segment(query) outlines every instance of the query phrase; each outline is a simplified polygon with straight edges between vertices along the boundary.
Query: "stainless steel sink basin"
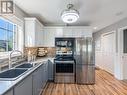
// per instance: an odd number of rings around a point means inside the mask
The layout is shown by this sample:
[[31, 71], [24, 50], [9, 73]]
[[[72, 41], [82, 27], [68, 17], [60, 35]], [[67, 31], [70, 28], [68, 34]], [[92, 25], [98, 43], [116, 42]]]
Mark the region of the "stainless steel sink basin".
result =
[[18, 78], [24, 74], [28, 69], [11, 69], [4, 71], [0, 73], [0, 80], [8, 80], [9, 81], [14, 80]]
[[34, 67], [32, 66], [34, 65], [29, 63], [26, 63], [22, 64], [14, 68], [28, 68], [26, 69], [31, 68]]

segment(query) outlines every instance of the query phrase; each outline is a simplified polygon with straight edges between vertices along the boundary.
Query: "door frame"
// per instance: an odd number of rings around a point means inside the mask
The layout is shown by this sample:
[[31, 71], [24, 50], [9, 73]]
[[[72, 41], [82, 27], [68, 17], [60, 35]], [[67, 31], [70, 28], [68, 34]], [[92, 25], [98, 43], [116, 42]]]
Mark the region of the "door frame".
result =
[[126, 29], [127, 29], [127, 26], [123, 26], [125, 27], [118, 28], [117, 32], [118, 30], [118, 36], [117, 34], [118, 40], [118, 53], [116, 54], [118, 54], [117, 58], [118, 60], [117, 64], [119, 65], [119, 73], [117, 77], [119, 80], [127, 79], [127, 73], [126, 75], [127, 70], [126, 72], [125, 67], [127, 67], [127, 64], [124, 63], [124, 61], [127, 57], [127, 53], [123, 53], [123, 30]]

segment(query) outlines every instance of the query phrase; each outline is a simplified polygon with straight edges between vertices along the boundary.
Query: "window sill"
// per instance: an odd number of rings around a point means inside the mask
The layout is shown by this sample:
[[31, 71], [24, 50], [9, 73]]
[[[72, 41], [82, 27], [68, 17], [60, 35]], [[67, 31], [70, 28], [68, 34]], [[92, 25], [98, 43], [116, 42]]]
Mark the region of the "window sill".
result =
[[[0, 61], [8, 60], [9, 58], [9, 56], [10, 52], [0, 52]], [[12, 58], [21, 56], [22, 55], [18, 53], [14, 53], [13, 55], [12, 53]]]

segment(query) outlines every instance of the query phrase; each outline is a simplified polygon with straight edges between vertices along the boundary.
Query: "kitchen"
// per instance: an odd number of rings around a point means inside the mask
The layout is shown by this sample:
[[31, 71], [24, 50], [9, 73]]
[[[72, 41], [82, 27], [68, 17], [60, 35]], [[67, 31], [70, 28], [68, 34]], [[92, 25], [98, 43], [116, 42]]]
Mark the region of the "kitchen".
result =
[[[126, 34], [127, 24], [126, 1], [118, 0], [114, 5], [113, 0], [109, 1], [103, 0], [103, 2], [90, 0], [85, 2], [81, 0], [79, 1], [74, 0], [66, 1], [61, 1], [55, 0], [53, 7], [49, 4], [50, 0], [45, 1], [41, 0], [36, 1], [22, 0], [6, 1], [2, 0], [0, 6], [1, 4], [0, 21], [0, 95], [85, 95], [127, 95], [127, 81], [126, 66], [127, 56], [126, 58], [127, 47], [126, 43], [127, 39], [127, 32]], [[5, 5], [12, 4], [10, 10], [8, 5], [5, 9]], [[117, 9], [118, 5], [121, 10]], [[105, 5], [109, 3], [109, 7]], [[112, 11], [113, 11], [115, 15], [112, 15]], [[109, 12], [108, 18], [106, 17]]]

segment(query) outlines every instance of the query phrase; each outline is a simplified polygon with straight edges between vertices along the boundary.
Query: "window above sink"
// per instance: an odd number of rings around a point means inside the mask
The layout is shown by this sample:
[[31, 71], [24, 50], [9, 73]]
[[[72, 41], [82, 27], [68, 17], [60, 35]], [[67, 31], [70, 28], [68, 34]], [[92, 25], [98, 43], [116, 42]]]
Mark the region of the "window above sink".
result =
[[16, 25], [15, 24], [1, 18], [0, 19], [0, 52], [6, 52], [11, 51], [15, 48], [16, 44], [15, 46], [16, 40], [15, 38], [16, 34]]
[[[13, 16], [13, 19], [11, 19], [8, 17], [0, 17], [0, 60], [3, 59], [9, 58], [8, 57], [9, 53], [13, 50], [18, 50], [23, 51], [24, 43], [24, 35], [23, 31], [24, 33], [23, 29], [24, 31], [23, 26], [23, 22], [19, 20], [18, 21], [16, 17], [14, 18]], [[18, 56], [20, 54], [16, 53], [18, 54], [14, 54], [14, 56]]]

